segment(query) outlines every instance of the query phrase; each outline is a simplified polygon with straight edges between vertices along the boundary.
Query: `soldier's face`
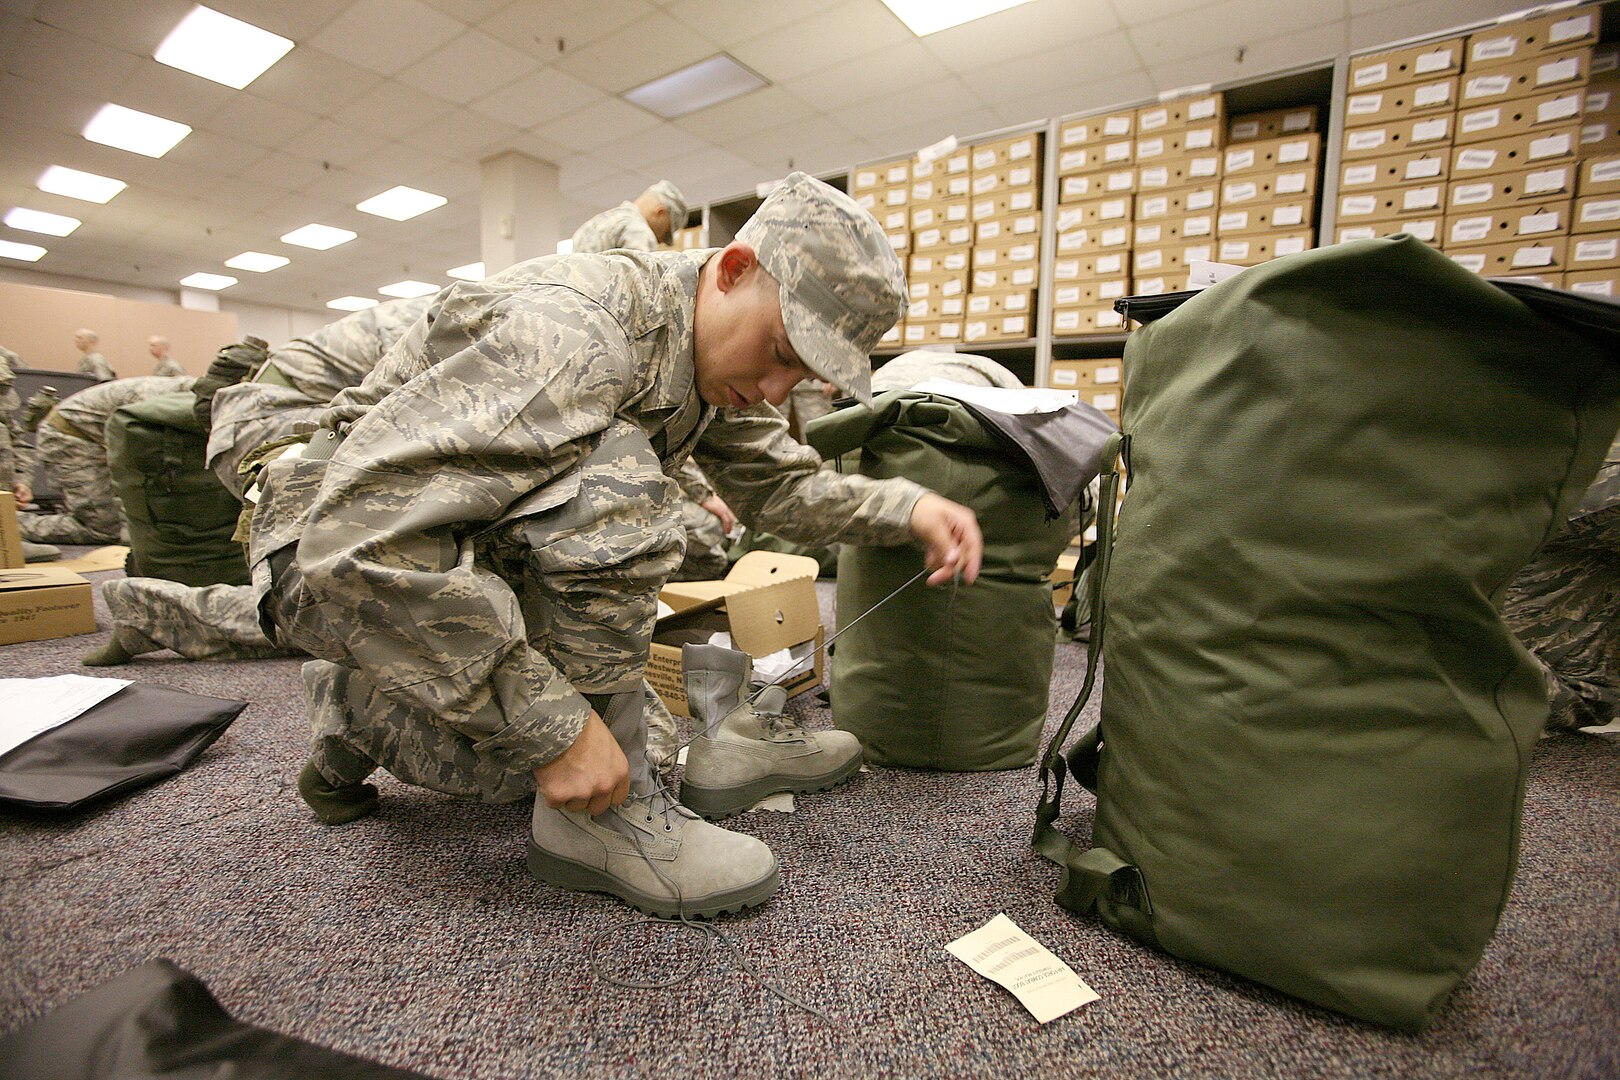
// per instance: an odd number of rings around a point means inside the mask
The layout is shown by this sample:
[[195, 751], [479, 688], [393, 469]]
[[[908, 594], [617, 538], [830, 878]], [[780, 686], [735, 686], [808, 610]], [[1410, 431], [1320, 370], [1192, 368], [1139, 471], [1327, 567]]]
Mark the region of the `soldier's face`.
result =
[[694, 325], [696, 375], [699, 393], [706, 403], [719, 407], [743, 408], [765, 400], [779, 407], [795, 385], [810, 374], [795, 353], [783, 323], [777, 284], [754, 259], [750, 249], [734, 244], [714, 259], [699, 290]]

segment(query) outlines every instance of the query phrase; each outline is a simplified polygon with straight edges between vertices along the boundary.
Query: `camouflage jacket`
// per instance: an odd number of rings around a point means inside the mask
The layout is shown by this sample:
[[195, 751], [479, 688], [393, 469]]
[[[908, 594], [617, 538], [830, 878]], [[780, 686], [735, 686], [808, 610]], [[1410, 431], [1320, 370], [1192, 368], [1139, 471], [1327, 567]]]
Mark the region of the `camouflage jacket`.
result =
[[177, 377], [143, 376], [102, 382], [86, 388], [63, 399], [52, 410], [75, 429], [98, 444], [105, 445], [105, 428], [113, 412], [119, 407], [168, 393], [189, 390], [196, 379], [189, 376]]
[[351, 628], [340, 648], [391, 697], [422, 707], [473, 738], [496, 739], [514, 769], [544, 763], [572, 744], [589, 712], [585, 702], [543, 656], [512, 630], [511, 614], [520, 605], [511, 585], [474, 561], [476, 535], [565, 483], [609, 425], [621, 420], [641, 428], [669, 474], [690, 455], [744, 522], [804, 542], [906, 543], [912, 506], [925, 490], [906, 480], [877, 481], [821, 469], [817, 453], [790, 438], [782, 416], [770, 406], [718, 410], [699, 399], [694, 362], [693, 316], [700, 269], [713, 251], [546, 257], [520, 264], [484, 282], [451, 285], [360, 386], [339, 393], [321, 426], [345, 430], [299, 534], [295, 560], [309, 597], [328, 626]]
[[82, 355], [78, 363], [77, 370], [82, 373], [93, 376], [100, 381], [109, 381], [117, 378], [117, 375], [103, 355], [96, 351], [92, 351]]
[[572, 251], [577, 254], [597, 253], [615, 249], [625, 249], [650, 252], [658, 249], [657, 238], [637, 207], [631, 202], [627, 201], [588, 220], [579, 227], [572, 239]]
[[155, 376], [166, 377], [183, 376], [187, 374], [185, 368], [176, 360], [171, 357], [166, 357], [156, 362], [151, 374]]

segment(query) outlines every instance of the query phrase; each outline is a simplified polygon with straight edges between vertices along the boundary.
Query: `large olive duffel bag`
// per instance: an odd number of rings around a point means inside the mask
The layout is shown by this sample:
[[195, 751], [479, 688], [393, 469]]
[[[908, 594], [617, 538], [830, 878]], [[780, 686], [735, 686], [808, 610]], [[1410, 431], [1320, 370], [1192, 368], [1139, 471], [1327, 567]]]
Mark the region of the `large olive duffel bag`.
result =
[[[1548, 709], [1540, 673], [1496, 610], [1508, 582], [1581, 499], [1620, 423], [1620, 369], [1614, 345], [1569, 321], [1550, 318], [1412, 238], [1402, 237], [1338, 244], [1247, 269], [1133, 333], [1125, 350], [1124, 441], [1130, 481], [1111, 549], [1099, 555], [1091, 649], [1106, 665], [1100, 723], [1067, 754], [1070, 773], [1098, 794], [1090, 850], [1071, 844], [1054, 827], [1064, 775], [1058, 752], [1084, 701], [1077, 701], [1045, 755], [1035, 846], [1065, 868], [1058, 900], [1170, 953], [1245, 976], [1341, 1012], [1403, 1029], [1422, 1029], [1478, 960], [1499, 919], [1513, 878], [1527, 765]], [[1613, 315], [1591, 300], [1595, 323]]]
[[242, 546], [232, 538], [242, 506], [205, 464], [208, 425], [195, 414], [193, 392], [187, 391], [153, 397], [115, 410], [106, 428], [111, 478], [124, 506], [130, 537], [130, 554], [125, 564], [130, 575], [164, 578], [193, 586], [216, 584], [244, 585], [250, 581]]

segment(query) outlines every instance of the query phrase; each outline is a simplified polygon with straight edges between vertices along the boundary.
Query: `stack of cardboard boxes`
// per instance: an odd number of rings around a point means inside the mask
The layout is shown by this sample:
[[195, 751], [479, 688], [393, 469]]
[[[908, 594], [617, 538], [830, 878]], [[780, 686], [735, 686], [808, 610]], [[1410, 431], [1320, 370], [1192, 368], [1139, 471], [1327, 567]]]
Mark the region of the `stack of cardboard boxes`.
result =
[[1566, 290], [1620, 298], [1620, 51], [1607, 47], [1594, 54], [1584, 104], [1575, 201], [1571, 212], [1570, 267], [1563, 277]]
[[703, 225], [699, 224], [674, 231], [670, 248], [674, 250], [695, 250], [705, 246]]
[[[907, 161], [906, 222], [912, 239], [905, 259], [910, 299], [898, 342], [908, 348], [937, 343], [960, 343], [966, 316], [972, 240], [969, 199], [971, 194], [970, 151], [959, 148], [941, 156]], [[898, 172], [891, 163], [891, 176]]]
[[969, 212], [973, 240], [967, 309], [962, 340], [966, 343], [1019, 341], [1035, 337], [1034, 321], [1041, 254], [1041, 188], [1043, 180], [1043, 135], [1036, 130], [973, 145], [969, 151], [970, 197]]
[[1051, 361], [1048, 381], [1053, 388], [1075, 390], [1082, 400], [1109, 415], [1118, 425], [1121, 421], [1121, 400], [1123, 388], [1123, 359], [1117, 356], [1100, 358]]
[[1185, 290], [1190, 262], [1214, 259], [1226, 118], [1223, 94], [1215, 93], [1181, 98], [1137, 110], [1137, 179], [1136, 210], [1132, 233], [1132, 291], [1140, 295]]
[[1318, 110], [1313, 105], [1237, 115], [1231, 119], [1222, 165], [1219, 210], [1216, 220], [1217, 243], [1213, 261], [1248, 266], [1316, 247], [1315, 217], [1321, 172], [1322, 150]]

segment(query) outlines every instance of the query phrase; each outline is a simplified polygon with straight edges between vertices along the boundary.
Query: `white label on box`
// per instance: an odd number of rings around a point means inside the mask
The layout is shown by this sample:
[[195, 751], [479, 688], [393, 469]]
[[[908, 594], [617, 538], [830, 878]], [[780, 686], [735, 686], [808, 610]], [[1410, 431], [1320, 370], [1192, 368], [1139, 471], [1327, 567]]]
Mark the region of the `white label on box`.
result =
[[1118, 409], [1118, 395], [1113, 393], [1098, 393], [1093, 396], [1089, 404], [1102, 411], [1113, 411]]
[[1229, 202], [1241, 202], [1253, 200], [1258, 194], [1258, 187], [1253, 181], [1234, 184], [1228, 184], [1225, 188], [1225, 199]]
[[1608, 199], [1585, 203], [1582, 207], [1580, 219], [1581, 223], [1600, 222], [1611, 222], [1620, 219], [1620, 199]]
[[1260, 126], [1258, 121], [1236, 121], [1231, 126], [1231, 138], [1235, 140], [1247, 140], [1257, 138], [1260, 132]]
[[1160, 295], [1167, 291], [1167, 279], [1161, 275], [1156, 277], [1146, 277], [1137, 279], [1135, 292], [1139, 295]]
[[1189, 266], [1195, 261], [1213, 261], [1213, 250], [1212, 245], [1188, 245], [1182, 251], [1183, 264]]
[[1227, 262], [1248, 259], [1251, 246], [1250, 242], [1245, 240], [1239, 241], [1223, 241], [1220, 246], [1220, 260]]
[[1214, 147], [1215, 131], [1210, 128], [1200, 128], [1198, 129], [1191, 129], [1184, 134], [1183, 147], [1190, 150], [1203, 149], [1210, 149]]
[[1089, 151], [1082, 149], [1065, 151], [1060, 156], [1059, 165], [1061, 172], [1086, 168], [1089, 157]]
[[1111, 309], [1104, 309], [1096, 313], [1094, 325], [1099, 329], [1115, 328], [1123, 325], [1123, 318], [1118, 312]]
[[876, 172], [871, 170], [857, 172], [855, 180], [855, 186], [859, 189], [868, 188], [878, 186], [878, 177]]
[[1613, 92], [1605, 90], [1588, 90], [1585, 98], [1584, 111], [1588, 113], [1595, 113], [1604, 112], [1609, 109]]
[[1033, 139], [1022, 139], [1011, 144], [1008, 150], [1008, 159], [1013, 162], [1031, 157], [1033, 153]]
[[975, 289], [988, 289], [996, 287], [998, 280], [998, 272], [991, 270], [974, 270], [973, 275], [973, 284]]
[[899, 233], [885, 233], [892, 248], [898, 251], [903, 251], [908, 249], [909, 245], [909, 234], [903, 232]]
[[1148, 250], [1137, 253], [1135, 266], [1137, 270], [1149, 270], [1161, 268], [1164, 264], [1163, 252], [1156, 250]]
[[1604, 141], [1609, 135], [1609, 125], [1605, 123], [1583, 124], [1580, 130], [1580, 141], [1583, 146]]
[[942, 232], [937, 228], [925, 228], [916, 234], [916, 246], [921, 247], [931, 247], [939, 245], [942, 240]]
[[1059, 280], [1071, 280], [1080, 277], [1080, 265], [1079, 260], [1058, 260], [1054, 265], [1054, 277]]
[[1609, 238], [1607, 239], [1578, 241], [1573, 255], [1573, 262], [1612, 260], [1620, 256], [1620, 240]]
[[1008, 186], [1017, 187], [1029, 186], [1033, 181], [1032, 166], [1025, 165], [1008, 170]]
[[1087, 176], [1064, 177], [1063, 186], [1063, 195], [1087, 195], [1090, 191], [1091, 177]]
[[1461, 129], [1465, 134], [1488, 129], [1499, 126], [1501, 121], [1501, 109], [1494, 107], [1464, 114], [1461, 124]]
[[1368, 185], [1376, 182], [1379, 175], [1379, 167], [1372, 165], [1357, 165], [1348, 167], [1344, 170], [1342, 184], [1347, 187]]
[[1356, 116], [1374, 114], [1380, 111], [1382, 107], [1383, 97], [1381, 93], [1359, 95], [1349, 98], [1346, 104], [1346, 110], [1349, 115]]
[[903, 210], [889, 213], [885, 217], [883, 226], [887, 232], [906, 228], [908, 221], [908, 213]]
[[1252, 167], [1255, 162], [1255, 151], [1251, 149], [1243, 149], [1239, 150], [1228, 150], [1226, 157], [1226, 166], [1229, 172]]
[[1102, 131], [1105, 136], [1124, 135], [1130, 133], [1131, 121], [1129, 116], [1117, 116], [1106, 117]]
[[[1057, 311], [1054, 315], [1054, 331], [1059, 333], [1078, 330], [1080, 317], [1079, 312], [1071, 311]], [[1066, 369], [1058, 369], [1052, 373], [1052, 383], [1054, 387], [1076, 386], [1078, 381], [1076, 372]]]
[[1418, 55], [1414, 63], [1414, 73], [1419, 74], [1424, 74], [1449, 68], [1452, 63], [1452, 54], [1448, 48]]
[[1527, 174], [1524, 184], [1525, 194], [1539, 194], [1544, 192], [1565, 190], [1568, 186], [1568, 167], [1541, 171]]
[[927, 327], [921, 324], [908, 324], [905, 328], [905, 339], [907, 344], [915, 344], [924, 342], [926, 339]]
[[1109, 173], [1106, 179], [1106, 190], [1113, 191], [1129, 190], [1133, 186], [1135, 178], [1133, 172], [1128, 171]]
[[913, 229], [921, 229], [933, 226], [935, 222], [936, 212], [933, 207], [922, 207], [912, 211], [911, 222]]
[[939, 304], [940, 314], [948, 316], [959, 316], [963, 314], [964, 303], [962, 296], [952, 298], [942, 298]]
[[979, 340], [988, 335], [989, 331], [988, 321], [976, 320], [967, 323], [964, 336], [966, 341], [971, 342]]
[[1402, 206], [1403, 210], [1439, 208], [1442, 204], [1443, 199], [1440, 187], [1435, 186], [1409, 188], [1404, 194]]
[[912, 300], [926, 299], [930, 291], [930, 285], [926, 282], [913, 281], [908, 284], [908, 294]]
[[1138, 245], [1144, 246], [1157, 244], [1161, 242], [1162, 236], [1162, 226], [1157, 224], [1150, 225], [1138, 225], [1136, 231], [1136, 241]]
[[1298, 131], [1306, 131], [1310, 129], [1314, 121], [1313, 113], [1309, 110], [1302, 110], [1286, 114], [1280, 127], [1284, 133], [1292, 133]]
[[1549, 211], [1525, 216], [1520, 219], [1518, 230], [1519, 235], [1531, 235], [1554, 232], [1560, 229], [1560, 215], [1555, 211]]
[[1212, 118], [1216, 113], [1216, 99], [1211, 97], [1202, 99], [1189, 103], [1187, 110], [1187, 120], [1200, 120]]
[[922, 180], [913, 184], [911, 191], [913, 201], [929, 201], [935, 197], [935, 183], [931, 180]]
[[1168, 112], [1166, 108], [1162, 107], [1142, 112], [1138, 119], [1139, 130], [1144, 131], [1154, 130], [1164, 126], [1168, 123]]
[[1471, 59], [1476, 62], [1507, 58], [1513, 56], [1517, 47], [1517, 38], [1510, 35], [1504, 37], [1480, 40], [1473, 43]]
[[909, 165], [905, 164], [896, 165], [890, 166], [887, 173], [887, 183], [892, 184], [898, 184], [906, 182], [909, 178]]
[[1142, 217], [1154, 217], [1163, 216], [1168, 213], [1168, 198], [1164, 196], [1155, 196], [1141, 201], [1139, 208]]
[[1193, 191], [1186, 194], [1184, 204], [1184, 208], [1189, 211], [1213, 209], [1215, 205], [1216, 191], [1212, 188]]
[[945, 281], [941, 284], [940, 291], [942, 296], [949, 297], [954, 296], [960, 293], [965, 286], [960, 278], [954, 278]]
[[1437, 177], [1441, 175], [1443, 164], [1443, 159], [1438, 157], [1425, 157], [1408, 160], [1404, 178], [1411, 180]]
[[1127, 218], [1129, 214], [1129, 208], [1128, 201], [1123, 199], [1114, 199], [1099, 203], [1097, 207], [1097, 216], [1099, 220], [1117, 220]]
[[1000, 221], [992, 219], [980, 223], [978, 227], [978, 237], [981, 241], [994, 239], [1001, 235], [1002, 225]]
[[964, 251], [947, 252], [942, 258], [942, 265], [945, 270], [952, 271], [967, 269], [968, 254]]
[[1451, 226], [1450, 233], [1450, 240], [1457, 243], [1475, 242], [1486, 239], [1490, 234], [1494, 218], [1487, 216], [1455, 219]]
[[1438, 220], [1427, 220], [1405, 223], [1401, 231], [1405, 232], [1425, 241], [1433, 242], [1436, 238], [1438, 229]]
[[[1165, 143], [1163, 137], [1156, 137], [1151, 139], [1139, 139], [1136, 144], [1138, 157], [1144, 158], [1164, 156], [1165, 151]], [[1118, 144], [1126, 148], [1126, 153], [1130, 144]]]
[[[946, 242], [953, 245], [965, 245], [970, 242], [971, 228], [966, 225], [954, 225], [945, 232]], [[947, 264], [951, 258], [947, 256]]]
[[1579, 115], [1582, 103], [1582, 96], [1578, 93], [1569, 93], [1542, 103], [1537, 109], [1537, 123], [1546, 123]]
[[1034, 286], [1037, 267], [1019, 267], [1011, 271], [1010, 282], [1014, 287]]
[[1449, 117], [1419, 122], [1413, 126], [1411, 139], [1413, 143], [1443, 139], [1447, 137], [1449, 132]]
[[976, 170], [983, 170], [993, 168], [997, 162], [997, 156], [994, 150], [975, 149], [972, 154], [972, 167]]
[[886, 205], [893, 206], [905, 205], [907, 201], [907, 194], [904, 188], [889, 189], [886, 196]]
[[1301, 237], [1285, 237], [1276, 241], [1273, 254], [1278, 257], [1295, 254], [1306, 250], [1307, 241]]
[[1351, 228], [1340, 228], [1338, 234], [1339, 243], [1362, 239], [1370, 239], [1376, 237], [1376, 231], [1370, 226], [1360, 226]]
[[1347, 148], [1353, 151], [1361, 151], [1373, 149], [1383, 146], [1387, 139], [1387, 132], [1383, 129], [1370, 129], [1349, 132], [1346, 142]]
[[1538, 87], [1579, 77], [1580, 71], [1579, 57], [1572, 57], [1546, 62], [1537, 68], [1536, 83]]
[[1413, 103], [1415, 107], [1420, 108], [1449, 103], [1451, 86], [1448, 81], [1419, 88], [1415, 91]]
[[1085, 219], [1085, 211], [1078, 208], [1060, 209], [1057, 218], [1056, 229], [1061, 234], [1083, 224]]
[[1211, 178], [1219, 175], [1219, 158], [1214, 156], [1192, 158], [1189, 164], [1187, 172], [1188, 177]]
[[1101, 231], [1101, 245], [1105, 247], [1112, 247], [1123, 246], [1129, 243], [1129, 231], [1127, 227], [1121, 226], [1114, 226]]
[[1015, 312], [1027, 310], [1028, 306], [1028, 295], [1023, 293], [1013, 293], [1006, 295], [1003, 301], [1003, 310], [1009, 312]]
[[1455, 255], [1451, 256], [1454, 262], [1475, 273], [1482, 273], [1485, 265], [1485, 258], [1483, 254], [1468, 254], [1464, 255]]
[[1219, 214], [1219, 228], [1223, 231], [1229, 231], [1247, 228], [1249, 220], [1249, 215], [1247, 211], [1232, 211]]
[[1038, 246], [1032, 242], [1028, 244], [1018, 244], [1008, 249], [1008, 261], [1021, 262], [1034, 260], [1037, 256]]
[[938, 334], [942, 340], [951, 340], [958, 339], [961, 334], [961, 324], [957, 321], [951, 321], [938, 323]]
[[1002, 319], [1002, 332], [1006, 334], [1024, 334], [1027, 329], [1027, 321], [1025, 316], [1015, 315]]
[[1377, 84], [1387, 80], [1388, 76], [1388, 65], [1386, 61], [1374, 64], [1370, 64], [1357, 70], [1354, 77], [1355, 87], [1360, 87]]
[[1182, 235], [1187, 238], [1213, 235], [1213, 222], [1209, 214], [1185, 218], [1183, 224]]
[[856, 200], [858, 205], [869, 211], [873, 210], [876, 206], [876, 195], [869, 191], [858, 196]]
[[1093, 381], [1099, 385], [1118, 384], [1121, 380], [1121, 368], [1117, 366], [1109, 366], [1095, 369], [1093, 373]]
[[1019, 212], [1033, 209], [1035, 196], [1034, 191], [1020, 191], [1009, 194], [1008, 201], [1009, 210]]
[[1304, 172], [1279, 173], [1274, 181], [1273, 192], [1278, 195], [1295, 194], [1302, 194], [1307, 190], [1308, 180], [1308, 174]]
[[1277, 151], [1277, 160], [1279, 164], [1287, 164], [1307, 161], [1310, 156], [1310, 140], [1299, 140], [1286, 143], [1280, 145]]
[[998, 179], [995, 173], [988, 173], [973, 177], [972, 192], [977, 195], [993, 190], [997, 187]]
[[1464, 206], [1487, 202], [1494, 196], [1494, 184], [1487, 182], [1478, 184], [1460, 185], [1453, 190], [1452, 201], [1454, 205]]
[[1472, 148], [1463, 151], [1457, 156], [1456, 167], [1460, 172], [1466, 170], [1471, 171], [1486, 170], [1494, 167], [1498, 154], [1495, 149], [1486, 149]]
[[1098, 299], [1117, 299], [1123, 297], [1126, 293], [1126, 282], [1122, 280], [1100, 282], [1097, 288]]
[[1512, 267], [1551, 266], [1554, 262], [1554, 251], [1551, 247], [1532, 246], [1516, 249], [1510, 262]]
[[994, 217], [999, 204], [995, 198], [977, 201], [972, 206], [972, 216], [975, 220], [981, 218]]
[[912, 274], [921, 274], [933, 272], [933, 260], [931, 256], [915, 254], [911, 257], [910, 264]]
[[1620, 157], [1614, 160], [1598, 162], [1592, 165], [1589, 172], [1590, 179], [1594, 182], [1608, 182], [1620, 179]]
[[1304, 220], [1304, 208], [1300, 206], [1283, 206], [1277, 208], [1273, 211], [1271, 224], [1275, 227], [1294, 227], [1302, 225]]
[[1573, 291], [1593, 295], [1612, 296], [1614, 283], [1612, 279], [1594, 281], [1578, 282], [1568, 286]]
[[908, 307], [907, 312], [907, 317], [911, 319], [923, 319], [927, 318], [930, 309], [930, 305], [927, 299], [923, 298], [912, 302]]
[[1089, 124], [1072, 124], [1063, 128], [1061, 134], [1061, 145], [1067, 146], [1085, 142], [1090, 138]]
[[[1129, 160], [1132, 150], [1132, 142], [1124, 142], [1107, 144], [1104, 149], [1104, 163], [1116, 163]], [[1161, 147], [1163, 140], [1159, 140]]]
[[1548, 39], [1550, 44], [1555, 44], [1584, 37], [1593, 32], [1593, 15], [1587, 14], [1555, 22], [1550, 29]]
[[1568, 155], [1573, 149], [1572, 134], [1565, 132], [1556, 135], [1552, 135], [1531, 141], [1528, 153], [1528, 160], [1535, 161], [1550, 157]]
[[964, 151], [960, 153], [954, 153], [945, 159], [945, 167], [947, 174], [955, 175], [968, 172], [970, 165], [970, 155]]
[[955, 176], [948, 179], [942, 194], [951, 197], [964, 196], [968, 194], [970, 189], [969, 176]]
[[[934, 160], [938, 155], [934, 152], [937, 146], [942, 144], [936, 144], [936, 147], [927, 147], [918, 151], [918, 160], [911, 166], [911, 176], [913, 180], [928, 178], [934, 174], [935, 168]], [[944, 141], [954, 143], [954, 136]]]
[[1512, 77], [1505, 75], [1484, 75], [1467, 80], [1464, 87], [1463, 100], [1468, 101], [1484, 97], [1497, 96], [1508, 92], [1513, 82]]

